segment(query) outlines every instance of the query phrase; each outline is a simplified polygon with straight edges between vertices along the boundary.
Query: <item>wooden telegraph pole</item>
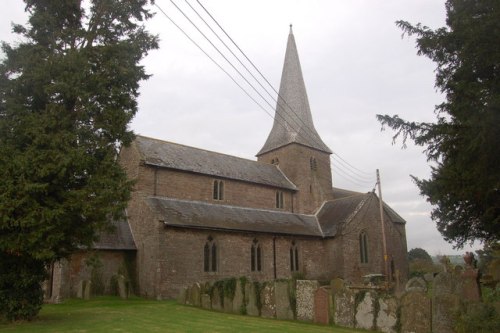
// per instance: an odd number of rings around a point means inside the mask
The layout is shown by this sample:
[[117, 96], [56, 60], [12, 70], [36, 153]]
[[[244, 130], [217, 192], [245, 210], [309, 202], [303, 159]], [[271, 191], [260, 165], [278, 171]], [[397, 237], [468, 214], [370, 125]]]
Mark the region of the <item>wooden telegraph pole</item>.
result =
[[386, 240], [385, 227], [383, 209], [383, 203], [381, 185], [379, 170], [378, 168], [376, 171], [378, 189], [379, 199], [380, 218], [382, 235], [383, 245], [384, 266], [386, 285], [387, 288], [388, 286], [389, 281], [388, 262], [388, 258]]

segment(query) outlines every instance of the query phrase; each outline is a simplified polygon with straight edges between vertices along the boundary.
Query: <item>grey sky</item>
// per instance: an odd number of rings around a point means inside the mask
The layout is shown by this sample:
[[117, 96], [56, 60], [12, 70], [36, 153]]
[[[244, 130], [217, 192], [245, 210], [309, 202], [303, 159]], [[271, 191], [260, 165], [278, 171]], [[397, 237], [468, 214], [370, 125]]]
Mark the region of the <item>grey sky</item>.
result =
[[[430, 0], [383, 0], [317, 1], [256, 0], [248, 1], [200, 0], [274, 86], [278, 90], [289, 27], [292, 23], [315, 126], [323, 141], [337, 154], [357, 168], [372, 173], [373, 185], [355, 183], [345, 175], [349, 170], [332, 158], [334, 186], [364, 192], [372, 190], [375, 179], [375, 169], [381, 169], [383, 198], [407, 220], [408, 249], [421, 246], [432, 254], [455, 253], [439, 234], [430, 218], [430, 206], [419, 194], [409, 175], [428, 177], [429, 168], [422, 148], [409, 144], [407, 149], [401, 150], [401, 142], [391, 145], [392, 131], [381, 132], [375, 114], [398, 114], [403, 118], [418, 121], [430, 121], [434, 119], [433, 107], [444, 99], [434, 89], [434, 64], [426, 58], [416, 55], [414, 38], [403, 38], [394, 21], [401, 19], [414, 23], [420, 22], [433, 28], [444, 26], [445, 14], [444, 1]], [[160, 49], [152, 52], [143, 63], [152, 77], [141, 85], [138, 113], [131, 126], [136, 133], [165, 140], [252, 159], [263, 145], [274, 121], [252, 101], [221, 71], [160, 13], [146, 25], [150, 31], [159, 35], [161, 40]], [[3, 0], [0, 15], [0, 39], [11, 41], [10, 22], [23, 23], [23, 5], [20, 0]], [[168, 0], [155, 1], [213, 55], [217, 55], [190, 26]], [[183, 0], [174, 0], [192, 19], [197, 18]], [[188, 0], [194, 7], [197, 0]]]

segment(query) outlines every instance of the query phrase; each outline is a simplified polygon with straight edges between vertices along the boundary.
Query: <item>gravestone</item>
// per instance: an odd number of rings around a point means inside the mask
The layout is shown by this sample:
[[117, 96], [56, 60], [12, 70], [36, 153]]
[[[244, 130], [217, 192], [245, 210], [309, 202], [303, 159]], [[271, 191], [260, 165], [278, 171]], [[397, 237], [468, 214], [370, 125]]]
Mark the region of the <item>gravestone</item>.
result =
[[120, 275], [117, 276], [118, 291], [120, 298], [125, 299], [128, 297], [127, 292], [126, 284], [124, 276], [120, 274]]
[[228, 313], [232, 313], [233, 311], [233, 299], [230, 298], [226, 296], [224, 296], [223, 309], [224, 312]]
[[331, 292], [334, 295], [339, 292], [343, 290], [345, 286], [345, 284], [344, 280], [339, 278], [334, 278], [336, 279], [331, 280], [330, 284]]
[[77, 285], [77, 295], [76, 297], [81, 299], [82, 297], [83, 299], [84, 289], [84, 282], [81, 280], [80, 280]]
[[314, 322], [326, 325], [328, 325], [330, 317], [329, 312], [329, 304], [330, 294], [329, 290], [325, 287], [321, 287], [316, 290], [314, 297]]
[[375, 302], [374, 295], [370, 292], [365, 292], [364, 296], [360, 303], [357, 306], [355, 317], [356, 323], [356, 327], [368, 330], [372, 329], [375, 316], [374, 311], [374, 300]]
[[441, 272], [434, 278], [432, 306], [432, 325], [433, 331], [443, 333], [453, 333], [453, 321], [455, 312], [459, 309], [460, 303], [460, 297], [458, 296], [461, 292], [461, 281], [453, 274], [449, 272]]
[[201, 307], [205, 309], [212, 309], [210, 295], [205, 293], [201, 295]]
[[396, 333], [395, 326], [397, 322], [397, 310], [398, 306], [396, 298], [392, 297], [380, 297], [378, 300], [379, 305], [378, 308], [379, 310], [376, 319], [376, 329], [386, 333]]
[[353, 328], [354, 324], [355, 308], [354, 310], [355, 302], [355, 294], [349, 289], [346, 288], [341, 291], [337, 292], [334, 296], [334, 320], [335, 324], [340, 326]]
[[242, 313], [242, 307], [243, 309], [245, 303], [244, 296], [242, 291], [241, 282], [239, 278], [236, 283], [235, 295], [234, 296], [232, 303], [232, 312], [235, 313]]
[[474, 267], [474, 261], [475, 261], [473, 253], [469, 252], [466, 252], [464, 259], [466, 266], [464, 271], [460, 274], [462, 278], [463, 287], [462, 288], [462, 294], [465, 300], [475, 302], [479, 302], [481, 299], [480, 293], [479, 278], [479, 270]]
[[247, 314], [253, 316], [259, 316], [259, 312], [256, 301], [256, 296], [255, 287], [253, 282], [247, 282], [245, 286], [245, 295], [248, 299], [247, 306], [246, 305], [247, 310]]
[[296, 280], [296, 293], [297, 319], [305, 321], [312, 321], [314, 318], [314, 294], [318, 287], [319, 286], [318, 281], [310, 280]]
[[180, 304], [186, 304], [187, 299], [188, 289], [186, 288], [181, 288], [181, 289], [177, 298], [177, 302]]
[[276, 310], [275, 295], [274, 284], [268, 283], [266, 283], [264, 287], [261, 291], [261, 299], [262, 305], [261, 312], [261, 316], [265, 318], [276, 318]]
[[219, 288], [214, 288], [211, 299], [211, 307], [213, 310], [222, 311], [223, 309], [223, 303], [222, 305], [223, 300], [218, 289]]
[[84, 288], [83, 297], [85, 300], [89, 300], [91, 295], [91, 291], [92, 287], [91, 288], [92, 282], [89, 280], [85, 280], [84, 283]]
[[290, 304], [289, 284], [285, 281], [280, 282], [275, 282], [275, 289], [274, 287], [275, 292], [276, 312], [276, 319], [292, 320], [294, 319], [292, 310]]
[[425, 273], [423, 277], [425, 281], [431, 283], [429, 282], [433, 282], [434, 278], [434, 273]]
[[195, 283], [189, 288], [188, 303], [188, 304], [198, 307], [202, 306], [201, 305], [201, 287], [199, 283]]
[[423, 279], [419, 277], [414, 277], [410, 279], [409, 279], [407, 283], [406, 284], [405, 289], [407, 292], [411, 291], [415, 291], [426, 292], [427, 290], [427, 285], [424, 279]]
[[431, 323], [432, 319], [431, 312], [431, 300], [424, 293], [416, 291], [411, 291], [404, 294], [401, 300], [401, 333], [427, 333], [431, 332]]

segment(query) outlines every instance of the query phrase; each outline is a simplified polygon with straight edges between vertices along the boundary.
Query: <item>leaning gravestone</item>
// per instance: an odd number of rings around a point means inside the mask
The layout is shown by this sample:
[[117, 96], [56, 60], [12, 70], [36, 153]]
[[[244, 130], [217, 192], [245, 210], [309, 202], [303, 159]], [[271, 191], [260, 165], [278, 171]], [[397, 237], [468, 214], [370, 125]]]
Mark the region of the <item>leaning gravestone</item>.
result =
[[194, 283], [189, 290], [189, 304], [194, 306], [199, 307], [201, 306], [201, 287], [199, 283]]
[[187, 298], [188, 289], [186, 288], [181, 288], [181, 289], [177, 298], [177, 302], [180, 304], [186, 304]]
[[294, 319], [292, 310], [290, 305], [289, 284], [285, 280], [281, 282], [275, 282], [274, 287], [275, 292], [276, 310], [276, 319], [292, 320]]
[[318, 287], [319, 286], [318, 281], [310, 280], [296, 280], [296, 295], [297, 317], [298, 320], [308, 321], [312, 321], [314, 318], [314, 294]]
[[431, 323], [432, 319], [431, 312], [431, 300], [424, 293], [416, 291], [411, 291], [404, 294], [401, 300], [401, 315], [400, 319], [401, 323], [401, 333], [427, 333], [431, 332]]
[[374, 302], [375, 300], [373, 292], [366, 292], [361, 302], [357, 306], [355, 317], [356, 323], [356, 327], [368, 330], [372, 329], [375, 316], [374, 309]]
[[354, 328], [354, 322], [355, 308], [354, 310], [355, 302], [355, 294], [350, 289], [346, 288], [341, 291], [337, 292], [334, 296], [334, 320], [335, 324], [340, 326]]
[[262, 306], [261, 311], [261, 316], [265, 318], [275, 318], [276, 316], [276, 310], [275, 295], [274, 284], [268, 283], [267, 282], [261, 292], [261, 302]]

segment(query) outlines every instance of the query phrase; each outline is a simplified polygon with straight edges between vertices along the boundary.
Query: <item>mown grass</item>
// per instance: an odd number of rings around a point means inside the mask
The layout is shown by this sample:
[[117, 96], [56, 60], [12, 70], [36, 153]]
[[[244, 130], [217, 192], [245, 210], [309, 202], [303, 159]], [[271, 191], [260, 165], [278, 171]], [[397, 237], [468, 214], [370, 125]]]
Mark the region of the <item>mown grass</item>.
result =
[[101, 297], [89, 301], [77, 300], [69, 300], [61, 304], [53, 305], [44, 305], [38, 319], [31, 322], [13, 323], [0, 323], [0, 332], [49, 332], [53, 333], [62, 332], [73, 332], [77, 333], [96, 332], [203, 332], [275, 332], [279, 333], [298, 332], [327, 332], [346, 333], [363, 332], [363, 331], [330, 326], [324, 326], [306, 323], [289, 321], [283, 321], [215, 312], [177, 304], [173, 301], [155, 301], [136, 298], [127, 300], [111, 297]]

